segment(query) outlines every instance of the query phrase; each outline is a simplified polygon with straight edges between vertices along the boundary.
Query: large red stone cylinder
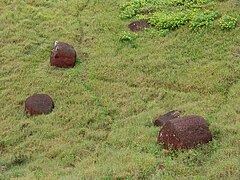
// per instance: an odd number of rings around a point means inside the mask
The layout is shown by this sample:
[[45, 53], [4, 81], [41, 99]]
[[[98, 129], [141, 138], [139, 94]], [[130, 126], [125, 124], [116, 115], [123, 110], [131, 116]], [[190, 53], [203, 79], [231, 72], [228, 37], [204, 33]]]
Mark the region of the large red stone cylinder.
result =
[[47, 114], [51, 112], [52, 111], [54, 107], [54, 103], [52, 99], [49, 95], [45, 94], [34, 94], [26, 99], [25, 104], [25, 112], [30, 116], [38, 115], [43, 114]]
[[174, 110], [172, 111], [171, 111], [165, 114], [158, 117], [154, 122], [154, 126], [162, 126], [168, 121], [172, 119], [177, 118], [180, 116], [181, 112], [182, 111]]
[[165, 150], [166, 149], [172, 148], [175, 149], [187, 149], [196, 147], [199, 144], [205, 144], [212, 140], [212, 135], [205, 120], [202, 117], [198, 116], [184, 116], [186, 117], [177, 118], [167, 121], [164, 125], [160, 131], [158, 138], [158, 143], [164, 144], [163, 145]]
[[64, 68], [71, 68], [75, 66], [76, 60], [76, 52], [74, 48], [70, 45], [66, 43], [62, 42], [60, 42], [56, 41], [53, 46], [53, 49], [51, 51], [50, 62], [51, 66], [54, 66]]
[[144, 30], [144, 29], [149, 27], [149, 24], [147, 20], [137, 20], [139, 21], [135, 21], [129, 24], [128, 26], [131, 31], [136, 32], [136, 31], [140, 31]]

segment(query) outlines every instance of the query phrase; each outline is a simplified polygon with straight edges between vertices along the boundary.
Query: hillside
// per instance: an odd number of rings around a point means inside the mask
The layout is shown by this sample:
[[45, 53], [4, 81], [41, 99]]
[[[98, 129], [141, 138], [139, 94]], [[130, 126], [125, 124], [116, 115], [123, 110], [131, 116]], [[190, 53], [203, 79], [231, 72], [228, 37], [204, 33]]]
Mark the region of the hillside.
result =
[[[0, 98], [0, 179], [20, 178], [25, 179], [160, 179], [238, 179], [240, 175], [240, 66], [240, 0], [203, 0], [196, 4], [182, 4], [184, 0], [172, 0], [173, 6], [166, 0], [147, 0], [148, 5], [134, 6], [125, 4], [128, 0], [21, 0], [0, 0]], [[213, 140], [208, 144], [194, 149], [182, 151], [166, 151], [156, 142], [160, 127], [154, 127], [152, 123], [158, 116], [175, 109], [180, 110], [186, 115], [195, 114], [205, 118], [213, 135]], [[49, 66], [51, 46], [56, 41], [62, 41], [73, 45], [77, 53], [77, 62], [75, 68], [65, 69]], [[53, 98], [55, 105], [54, 111], [47, 115], [28, 117], [24, 111], [24, 103], [27, 97], [35, 93], [47, 93]], [[134, 33], [129, 30], [128, 23], [143, 18], [150, 18], [153, 27], [147, 30]], [[235, 17], [238, 21], [236, 27], [222, 30], [219, 23], [224, 16]], [[164, 17], [169, 20], [168, 11], [180, 18], [181, 23], [171, 24], [171, 18], [167, 28], [158, 19]], [[198, 25], [198, 14], [201, 18], [210, 17], [202, 24]], [[187, 16], [187, 20], [182, 22], [182, 13]], [[150, 12], [141, 14], [140, 8]], [[151, 11], [156, 12], [153, 16]]]

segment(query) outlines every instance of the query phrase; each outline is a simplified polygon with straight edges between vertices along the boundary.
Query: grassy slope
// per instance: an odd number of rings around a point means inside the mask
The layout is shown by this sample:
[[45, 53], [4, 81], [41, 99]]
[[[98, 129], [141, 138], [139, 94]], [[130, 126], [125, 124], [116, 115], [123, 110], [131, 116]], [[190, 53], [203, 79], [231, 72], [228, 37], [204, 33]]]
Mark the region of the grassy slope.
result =
[[[42, 177], [51, 179], [61, 177], [70, 179], [79, 177], [96, 178], [118, 177], [151, 178], [155, 179], [164, 178], [201, 178], [222, 179], [239, 177], [240, 130], [240, 65], [239, 61], [240, 51], [240, 26], [230, 32], [223, 32], [218, 29], [204, 30], [198, 33], [194, 33], [184, 28], [176, 31], [165, 37], [150, 38], [143, 32], [137, 40], [138, 48], [123, 47], [118, 41], [120, 33], [127, 30], [127, 21], [120, 21], [118, 3], [124, 1], [107, 0], [103, 1], [93, 0], [56, 0], [52, 1], [42, 0], [1, 0], [0, 5], [0, 64], [0, 98], [0, 179], [13, 177], [34, 178]], [[198, 149], [175, 153], [167, 153], [163, 151], [161, 145], [156, 145], [156, 139], [159, 129], [152, 126], [152, 120], [159, 115], [173, 109], [181, 109], [187, 114], [199, 114], [206, 118], [214, 135], [214, 140], [207, 146]], [[51, 45], [55, 40], [65, 41], [75, 46], [78, 56], [78, 62], [74, 69], [57, 69], [49, 66], [49, 57]], [[34, 93], [47, 93], [53, 97], [56, 105], [54, 112], [48, 115], [27, 118], [23, 111], [24, 99]], [[229, 1], [218, 3], [217, 7], [221, 12], [239, 15], [240, 6]], [[158, 167], [161, 163], [166, 167], [162, 172]]]

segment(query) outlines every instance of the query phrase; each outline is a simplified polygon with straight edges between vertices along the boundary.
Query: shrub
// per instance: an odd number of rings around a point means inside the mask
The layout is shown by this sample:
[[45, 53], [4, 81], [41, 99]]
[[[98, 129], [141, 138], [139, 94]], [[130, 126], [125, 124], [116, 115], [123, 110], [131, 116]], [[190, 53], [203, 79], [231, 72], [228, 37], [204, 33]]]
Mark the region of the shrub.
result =
[[137, 34], [132, 32], [123, 32], [120, 37], [120, 42], [122, 42], [124, 46], [125, 45], [130, 46], [130, 47], [135, 48], [137, 47], [136, 41], [137, 37]]
[[127, 19], [132, 17], [136, 15], [140, 10], [140, 9], [146, 5], [146, 0], [134, 0], [132, 1], [121, 5], [121, 11], [122, 9], [120, 16], [123, 19]]
[[174, 13], [170, 15], [159, 13], [154, 14], [149, 20], [150, 24], [158, 28], [159, 29], [166, 29], [173, 30], [178, 28], [183, 25], [184, 25], [189, 22], [190, 18], [189, 14], [184, 12], [179, 12], [181, 13]]
[[208, 27], [212, 25], [214, 20], [219, 16], [219, 13], [215, 11], [211, 11], [209, 12], [201, 13], [197, 13], [193, 18], [190, 24], [190, 26], [193, 30], [194, 29], [202, 27]]
[[139, 14], [139, 13], [150, 12], [154, 11], [158, 6], [158, 5], [162, 3], [161, 1], [157, 0], [132, 0], [132, 1], [122, 4], [120, 8], [121, 10], [120, 18], [121, 17], [123, 19], [128, 19], [133, 17]]
[[[191, 29], [196, 30], [200, 28], [206, 28], [210, 27], [214, 25], [214, 21], [218, 18], [220, 14], [216, 11], [207, 9], [212, 9], [210, 3], [216, 1], [214, 0], [161, 0], [131, 0], [121, 6], [121, 12], [120, 17], [124, 19], [135, 17], [135, 19], [146, 19], [151, 25], [151, 27], [156, 29], [156, 31], [153, 31], [153, 36], [161, 34], [164, 36], [169, 33], [169, 31], [177, 29], [182, 26], [186, 26]], [[224, 30], [229, 30], [235, 28], [237, 23], [237, 19], [230, 16], [224, 16], [219, 22], [219, 26]], [[125, 34], [127, 36], [122, 36], [122, 41], [131, 41], [129, 37]]]
[[190, 7], [192, 6], [205, 4], [209, 2], [210, 1], [212, 0], [170, 0], [169, 3], [170, 5], [175, 6], [185, 6]]
[[137, 34], [132, 32], [126, 32], [124, 31], [121, 36], [120, 39], [121, 42], [134, 42], [136, 40], [137, 36]]
[[230, 30], [235, 28], [237, 24], [237, 18], [232, 17], [227, 15], [226, 15], [222, 17], [219, 22], [220, 28], [223, 30]]
[[159, 36], [164, 37], [170, 33], [171, 32], [167, 29], [156, 30], [154, 29], [150, 29], [149, 33], [152, 38], [155, 37]]

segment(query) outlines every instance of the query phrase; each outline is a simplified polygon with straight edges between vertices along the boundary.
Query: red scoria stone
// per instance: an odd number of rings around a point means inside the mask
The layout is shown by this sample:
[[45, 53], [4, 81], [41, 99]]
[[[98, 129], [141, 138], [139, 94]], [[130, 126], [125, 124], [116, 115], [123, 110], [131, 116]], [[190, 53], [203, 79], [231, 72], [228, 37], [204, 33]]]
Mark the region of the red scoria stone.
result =
[[162, 143], [164, 147], [164, 149], [168, 149], [171, 147], [174, 149], [187, 149], [196, 147], [199, 144], [205, 144], [212, 140], [212, 135], [205, 120], [200, 116], [184, 116], [186, 117], [177, 118], [167, 121], [164, 125], [160, 131], [158, 138], [158, 143]]
[[34, 94], [26, 99], [25, 104], [25, 111], [28, 115], [33, 116], [35, 115], [46, 114], [50, 113], [53, 109], [54, 107], [54, 103], [51, 97], [46, 94]]
[[176, 110], [172, 110], [174, 111], [171, 111], [163, 115], [158, 117], [154, 122], [154, 125], [157, 126], [162, 126], [168, 121], [172, 119], [177, 118], [180, 116], [181, 111]]
[[130, 30], [134, 32], [144, 30], [144, 29], [149, 27], [149, 24], [147, 20], [137, 20], [139, 21], [135, 21], [129, 24], [128, 26]]
[[64, 68], [73, 68], [75, 66], [76, 60], [76, 52], [73, 46], [70, 45], [66, 43], [62, 42], [60, 42], [56, 41], [53, 45], [53, 49], [51, 51], [50, 62], [51, 66], [54, 66]]

